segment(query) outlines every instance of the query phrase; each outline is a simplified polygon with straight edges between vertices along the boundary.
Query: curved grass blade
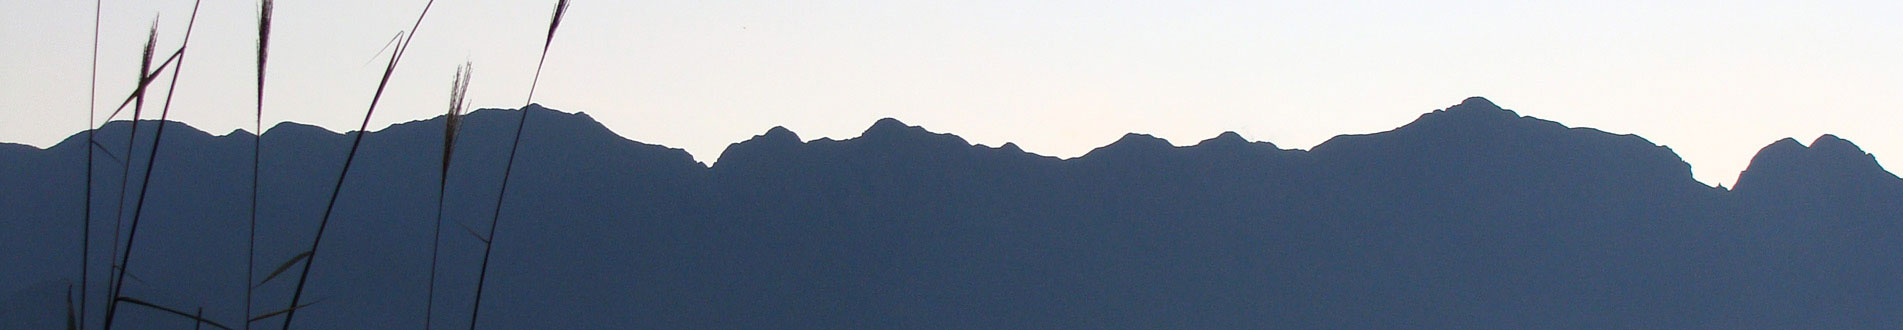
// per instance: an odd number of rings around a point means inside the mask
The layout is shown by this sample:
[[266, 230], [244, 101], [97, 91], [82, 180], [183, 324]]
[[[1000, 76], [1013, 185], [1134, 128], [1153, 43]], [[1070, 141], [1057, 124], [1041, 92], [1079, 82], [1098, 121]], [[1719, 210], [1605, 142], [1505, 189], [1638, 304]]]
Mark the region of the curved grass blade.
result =
[[66, 329], [71, 330], [78, 329], [78, 322], [75, 309], [73, 295], [73, 285], [68, 285], [66, 293]]
[[[109, 273], [108, 277], [123, 277], [123, 267], [114, 260], [120, 259], [120, 232], [123, 228], [123, 218], [126, 194], [128, 190], [131, 173], [133, 145], [138, 134], [138, 122], [141, 116], [148, 85], [158, 76], [151, 72], [151, 62], [156, 44], [157, 19], [155, 18], [142, 51], [139, 83], [125, 102], [107, 118], [113, 118], [129, 104], [133, 105], [133, 113], [124, 154], [127, 159], [122, 163], [121, 184], [115, 199], [115, 204], [112, 241], [110, 246], [109, 269], [116, 273]], [[107, 288], [109, 297], [118, 296], [120, 281], [115, 279]], [[117, 302], [108, 301], [106, 311], [108, 327]], [[170, 58], [165, 65], [170, 65]]]
[[477, 285], [471, 313], [470, 329], [474, 330], [478, 323], [484, 286], [486, 282], [487, 268], [493, 248], [500, 216], [507, 193], [510, 178], [529, 110], [528, 105], [532, 104], [534, 92], [554, 36], [569, 6], [569, 0], [557, 0], [545, 42], [525, 105], [521, 110], [521, 116], [511, 144], [509, 155], [505, 165], [495, 208], [492, 214], [492, 221], [480, 264]]
[[[274, 2], [270, 0], [262, 0], [259, 12], [259, 36], [257, 48], [256, 93], [256, 115], [254, 119], [254, 151], [251, 186], [251, 203], [249, 211], [249, 228], [247, 232], [246, 265], [246, 287], [243, 315], [250, 315], [252, 311], [253, 290], [257, 287], [249, 285], [254, 281], [256, 233], [261, 164], [262, 140], [262, 117], [264, 101], [267, 55]], [[250, 322], [246, 322], [242, 327], [250, 330]], [[282, 272], [288, 265], [280, 268], [277, 272]]]
[[403, 42], [398, 44], [387, 65], [377, 89], [374, 93], [362, 123], [345, 158], [341, 171], [336, 183], [331, 191], [329, 200], [312, 241], [312, 246], [309, 250], [312, 254], [305, 263], [295, 288], [281, 329], [288, 330], [298, 310], [297, 306], [301, 298], [311, 270], [317, 259], [317, 252], [341, 191], [351, 169], [352, 164], [363, 139], [368, 133], [367, 128], [384, 91], [388, 86], [395, 69], [400, 62], [408, 45], [433, 5], [434, 0], [430, 0], [419, 15], [414, 25]]
[[[113, 324], [118, 298], [122, 293], [124, 276], [128, 271], [133, 249], [148, 191], [164, 133], [169, 112], [180, 74], [180, 70], [174, 69], [161, 110], [158, 127], [155, 132], [139, 190], [139, 196], [133, 210], [133, 217], [127, 234], [125, 251], [120, 254], [119, 275], [113, 285], [112, 295], [115, 299], [108, 304], [104, 328], [110, 330]], [[190, 20], [178, 51], [179, 67], [183, 66], [185, 53], [188, 48], [195, 25], [195, 21], [201, 1], [195, 1]]]
[[321, 300], [313, 301], [313, 302], [300, 305], [285, 309], [269, 312], [254, 316], [247, 320], [247, 323], [255, 322], [276, 316], [286, 314], [294, 310], [301, 309], [314, 305], [321, 302]]
[[283, 263], [261, 281], [251, 286], [253, 288], [259, 287], [270, 281], [280, 275], [299, 262], [304, 260], [311, 256], [313, 252], [306, 251], [296, 255]]
[[76, 320], [72, 315], [71, 300], [69, 304], [68, 330], [82, 329], [90, 280], [91, 223], [93, 204], [93, 194], [94, 147], [99, 145], [96, 139], [97, 126], [96, 122], [97, 100], [98, 54], [103, 0], [95, 0], [95, 9], [92, 44], [91, 65], [89, 76], [87, 144], [84, 169], [85, 174], [82, 209], [82, 230], [79, 285], [80, 289], [77, 312], [79, 316]]
[[114, 299], [114, 302], [123, 302], [138, 306], [146, 307], [200, 322], [222, 329], [233, 330], [232, 328], [211, 320], [175, 309], [130, 297], [121, 296]]
[[440, 247], [441, 233], [446, 197], [447, 178], [449, 172], [457, 134], [460, 128], [461, 118], [467, 105], [466, 97], [474, 66], [467, 62], [458, 68], [452, 82], [449, 108], [445, 117], [445, 127], [442, 163], [439, 179], [438, 205], [431, 247], [431, 260], [427, 285], [424, 329], [430, 329], [433, 321], [434, 292]]

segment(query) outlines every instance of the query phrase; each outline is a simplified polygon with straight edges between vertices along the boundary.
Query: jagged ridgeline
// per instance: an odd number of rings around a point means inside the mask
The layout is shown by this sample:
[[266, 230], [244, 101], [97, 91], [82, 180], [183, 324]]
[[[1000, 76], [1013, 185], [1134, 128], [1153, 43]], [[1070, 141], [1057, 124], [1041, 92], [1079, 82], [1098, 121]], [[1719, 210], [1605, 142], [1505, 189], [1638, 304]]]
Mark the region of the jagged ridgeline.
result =
[[[1730, 190], [1704, 186], [1673, 151], [1640, 138], [1524, 117], [1476, 97], [1388, 132], [1339, 136], [1309, 150], [1286, 149], [1227, 133], [1186, 148], [1136, 133], [1073, 160], [1039, 156], [1010, 144], [991, 148], [887, 118], [854, 139], [807, 141], [781, 127], [729, 147], [711, 167], [697, 162], [684, 151], [622, 139], [588, 117], [532, 106], [497, 236], [483, 307], [483, 326], [497, 329], [632, 328], [749, 329], [934, 329], [1537, 328], [1880, 328], [1903, 323], [1903, 180], [1845, 139], [1826, 135], [1807, 145], [1788, 139], [1766, 146]], [[327, 260], [313, 267], [299, 329], [416, 329], [422, 324], [443, 132], [439, 118], [390, 126], [367, 136], [321, 249]], [[125, 294], [168, 306], [203, 307], [206, 319], [239, 321], [242, 311], [251, 137], [242, 131], [216, 137], [175, 123], [162, 146]], [[77, 279], [85, 138], [83, 132], [48, 149], [0, 144], [0, 323], [7, 328], [57, 328], [64, 322], [63, 290]], [[257, 246], [260, 265], [275, 265], [307, 248], [350, 136], [299, 124], [281, 124], [265, 133]], [[483, 109], [465, 116], [450, 174], [435, 310], [468, 311], [482, 242], [464, 232], [486, 232], [517, 113]], [[93, 251], [109, 251], [121, 168], [103, 160], [95, 168]], [[153, 312], [128, 310], [119, 316], [128, 329], [179, 329], [193, 324]], [[130, 123], [116, 121], [97, 132], [105, 150], [124, 150]], [[291, 288], [269, 281], [256, 292], [259, 303], [287, 301]], [[467, 327], [465, 312], [442, 312], [433, 325]], [[93, 287], [104, 287], [104, 272], [94, 272]]]

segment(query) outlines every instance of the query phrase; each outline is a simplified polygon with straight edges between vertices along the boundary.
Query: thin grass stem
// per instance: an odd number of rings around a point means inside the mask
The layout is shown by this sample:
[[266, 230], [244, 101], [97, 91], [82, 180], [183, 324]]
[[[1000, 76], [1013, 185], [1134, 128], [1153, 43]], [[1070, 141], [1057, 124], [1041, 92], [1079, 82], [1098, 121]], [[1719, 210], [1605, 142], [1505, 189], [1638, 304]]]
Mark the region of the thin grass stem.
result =
[[[141, 117], [147, 87], [157, 76], [156, 72], [151, 71], [151, 61], [156, 43], [157, 20], [155, 19], [149, 31], [148, 38], [143, 50], [139, 80], [134, 90], [129, 96], [126, 103], [132, 103], [133, 113], [129, 122], [129, 131], [122, 164], [121, 183], [115, 202], [113, 238], [111, 248], [112, 252], [110, 259], [115, 260], [119, 259], [119, 251], [121, 232], [123, 228], [124, 201], [129, 185], [130, 172], [132, 163], [131, 156], [138, 129], [138, 122]], [[126, 107], [123, 103], [108, 119], [114, 117]], [[116, 295], [116, 284], [108, 287], [109, 295]], [[116, 263], [112, 263], [109, 271], [116, 272], [119, 267]]]
[[87, 126], [87, 143], [84, 169], [85, 173], [82, 212], [82, 231], [79, 286], [80, 290], [77, 309], [78, 319], [73, 328], [84, 330], [85, 326], [87, 298], [90, 280], [90, 250], [93, 186], [94, 149], [97, 127], [96, 122], [97, 92], [98, 50], [103, 0], [96, 0], [92, 42], [91, 67], [89, 74], [89, 88]]
[[[243, 315], [248, 318], [252, 315], [255, 267], [255, 253], [261, 165], [262, 137], [262, 117], [264, 105], [265, 81], [269, 39], [273, 8], [273, 0], [262, 0], [259, 12], [257, 55], [256, 114], [254, 118], [254, 152], [252, 171], [248, 237], [246, 249], [246, 284]], [[251, 322], [244, 322], [241, 327], [250, 330]]]
[[146, 199], [151, 184], [150, 180], [155, 167], [159, 149], [169, 116], [169, 110], [174, 97], [193, 30], [201, 1], [195, 0], [191, 16], [188, 20], [187, 28], [178, 51], [179, 65], [174, 68], [164, 101], [161, 107], [161, 113], [144, 171], [137, 202], [134, 206], [131, 227], [128, 231], [125, 249], [121, 256], [119, 276], [114, 285], [115, 291], [113, 297], [115, 298], [109, 306], [104, 329], [112, 329], [114, 307], [123, 292], [123, 280], [129, 269], [129, 264]]
[[367, 127], [396, 67], [400, 62], [410, 41], [433, 5], [434, 0], [430, 0], [426, 5], [418, 17], [414, 26], [393, 53], [370, 103], [363, 121], [346, 156], [341, 172], [330, 196], [309, 250], [310, 256], [306, 259], [294, 291], [288, 310], [284, 313], [285, 319], [281, 329], [288, 330], [300, 308], [296, 308], [302, 297], [309, 277], [312, 266], [316, 263], [322, 238], [333, 213], [338, 197], [348, 176], [354, 159], [364, 137], [368, 134]]
[[465, 98], [473, 70], [473, 65], [467, 62], [459, 67], [452, 81], [449, 108], [445, 117], [445, 133], [444, 137], [442, 165], [439, 177], [439, 188], [435, 226], [432, 239], [428, 286], [426, 290], [426, 310], [424, 330], [431, 329], [433, 318], [434, 292], [441, 240], [441, 231], [446, 206], [447, 182], [457, 135], [460, 128], [461, 118], [467, 105]]
[[177, 316], [194, 320], [203, 324], [210, 325], [222, 329], [231, 330], [233, 329], [215, 321], [203, 318], [202, 315], [197, 315], [186, 313], [181, 310], [164, 306], [154, 303], [130, 297], [116, 297], [112, 302], [123, 302], [137, 306], [145, 307]]
[[[133, 104], [133, 111], [126, 145], [125, 158], [122, 164], [121, 183], [115, 202], [113, 229], [113, 237], [110, 248], [111, 252], [109, 259], [109, 275], [115, 279], [108, 283], [108, 297], [117, 297], [119, 293], [119, 285], [124, 282], [118, 279], [123, 277], [123, 269], [116, 260], [120, 259], [119, 241], [123, 227], [124, 202], [129, 185], [130, 172], [132, 164], [131, 154], [137, 134], [138, 122], [142, 112], [147, 87], [157, 76], [156, 72], [152, 72], [151, 64], [156, 44], [157, 19], [155, 18], [142, 52], [138, 84], [126, 101]], [[105, 327], [109, 329], [116, 307], [116, 300], [108, 300], [105, 313]], [[109, 119], [124, 109], [124, 102], [109, 118]]]
[[488, 235], [486, 236], [483, 255], [480, 262], [477, 285], [471, 313], [470, 329], [474, 330], [478, 324], [483, 292], [486, 282], [486, 275], [495, 240], [500, 217], [506, 197], [514, 163], [519, 149], [520, 141], [530, 110], [528, 105], [532, 105], [534, 92], [552, 41], [569, 5], [568, 0], [558, 0], [551, 17], [551, 21], [544, 45], [525, 105], [520, 110], [521, 114], [512, 141], [508, 158], [505, 164], [504, 171], [493, 213]]

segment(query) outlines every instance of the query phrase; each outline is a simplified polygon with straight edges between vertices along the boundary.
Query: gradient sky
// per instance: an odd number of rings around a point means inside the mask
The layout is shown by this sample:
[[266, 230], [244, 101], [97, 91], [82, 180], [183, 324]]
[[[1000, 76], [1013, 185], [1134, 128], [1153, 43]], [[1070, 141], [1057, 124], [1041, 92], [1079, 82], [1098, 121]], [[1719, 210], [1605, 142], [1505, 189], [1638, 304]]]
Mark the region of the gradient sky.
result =
[[[1823, 132], [1844, 136], [1886, 161], [1903, 153], [1903, 1], [1151, 1], [577, 1], [573, 5], [549, 57], [535, 102], [566, 111], [586, 112], [629, 139], [687, 149], [703, 162], [712, 162], [726, 145], [783, 125], [809, 139], [854, 137], [878, 118], [890, 117], [992, 146], [1012, 141], [1037, 154], [1073, 158], [1129, 132], [1150, 133], [1184, 146], [1229, 130], [1288, 148], [1309, 148], [1335, 135], [1382, 132], [1470, 96], [1484, 96], [1521, 114], [1619, 133], [1637, 134], [1678, 151], [1706, 184], [1730, 184], [1758, 149], [1784, 136], [1808, 142]], [[340, 131], [355, 130], [381, 72], [379, 50], [396, 32], [409, 28], [425, 0], [287, 0], [277, 3], [265, 122], [307, 122]], [[372, 129], [441, 114], [454, 67], [467, 59], [477, 67], [470, 96], [477, 107], [518, 107], [524, 100], [553, 1], [442, 0], [431, 10], [372, 123]], [[92, 1], [0, 1], [0, 140], [45, 147], [86, 127]], [[216, 134], [251, 126], [256, 1], [205, 0], [172, 117]], [[177, 47], [193, 2], [185, 0], [105, 1], [97, 98], [104, 108], [123, 98], [136, 78], [138, 47], [156, 16], [163, 50]]]

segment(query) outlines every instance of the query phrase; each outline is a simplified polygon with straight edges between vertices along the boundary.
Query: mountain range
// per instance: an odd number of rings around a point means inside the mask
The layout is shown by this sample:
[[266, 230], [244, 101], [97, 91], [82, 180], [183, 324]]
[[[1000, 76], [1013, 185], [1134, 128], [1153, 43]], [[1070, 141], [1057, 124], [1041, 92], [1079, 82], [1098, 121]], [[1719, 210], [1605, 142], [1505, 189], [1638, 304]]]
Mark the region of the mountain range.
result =
[[[1903, 319], [1903, 181], [1848, 140], [1826, 134], [1807, 145], [1787, 138], [1764, 147], [1730, 189], [1705, 186], [1672, 150], [1640, 138], [1523, 116], [1477, 96], [1382, 133], [1338, 136], [1308, 150], [1288, 149], [1226, 133], [1184, 148], [1152, 136], [1134, 133], [1074, 159], [1028, 154], [1016, 145], [985, 146], [890, 119], [878, 120], [858, 138], [806, 140], [781, 127], [729, 146], [710, 167], [679, 150], [620, 138], [586, 115], [541, 108], [478, 110], [465, 117], [450, 170], [435, 302], [426, 299], [443, 139], [443, 117], [398, 124], [379, 131], [341, 133], [294, 123], [277, 124], [262, 135], [256, 279], [308, 248], [353, 136], [367, 133], [311, 272], [306, 302], [293, 326], [304, 329], [418, 329], [432, 303], [437, 327], [467, 327], [482, 241], [473, 233], [487, 233], [517, 117], [529, 111], [517, 164], [501, 209], [480, 323], [484, 328], [587, 328], [800, 329], [875, 328], [996, 329], [1048, 328], [1149, 329], [1637, 328], [1678, 329], [1893, 328]], [[130, 219], [144, 162], [157, 125], [165, 126], [124, 295], [178, 308], [203, 308], [206, 319], [242, 323], [253, 137], [243, 130], [215, 136], [180, 123], [134, 122], [118, 121], [100, 127], [93, 170], [88, 324], [100, 324], [115, 241], [115, 219]], [[79, 282], [86, 132], [47, 148], [0, 143], [0, 266], [0, 323], [31, 329], [63, 327], [67, 289]], [[176, 329], [193, 323], [148, 310], [125, 309], [118, 321], [129, 329]], [[258, 284], [252, 313], [288, 308], [290, 279]], [[277, 328], [281, 317], [254, 324]]]

